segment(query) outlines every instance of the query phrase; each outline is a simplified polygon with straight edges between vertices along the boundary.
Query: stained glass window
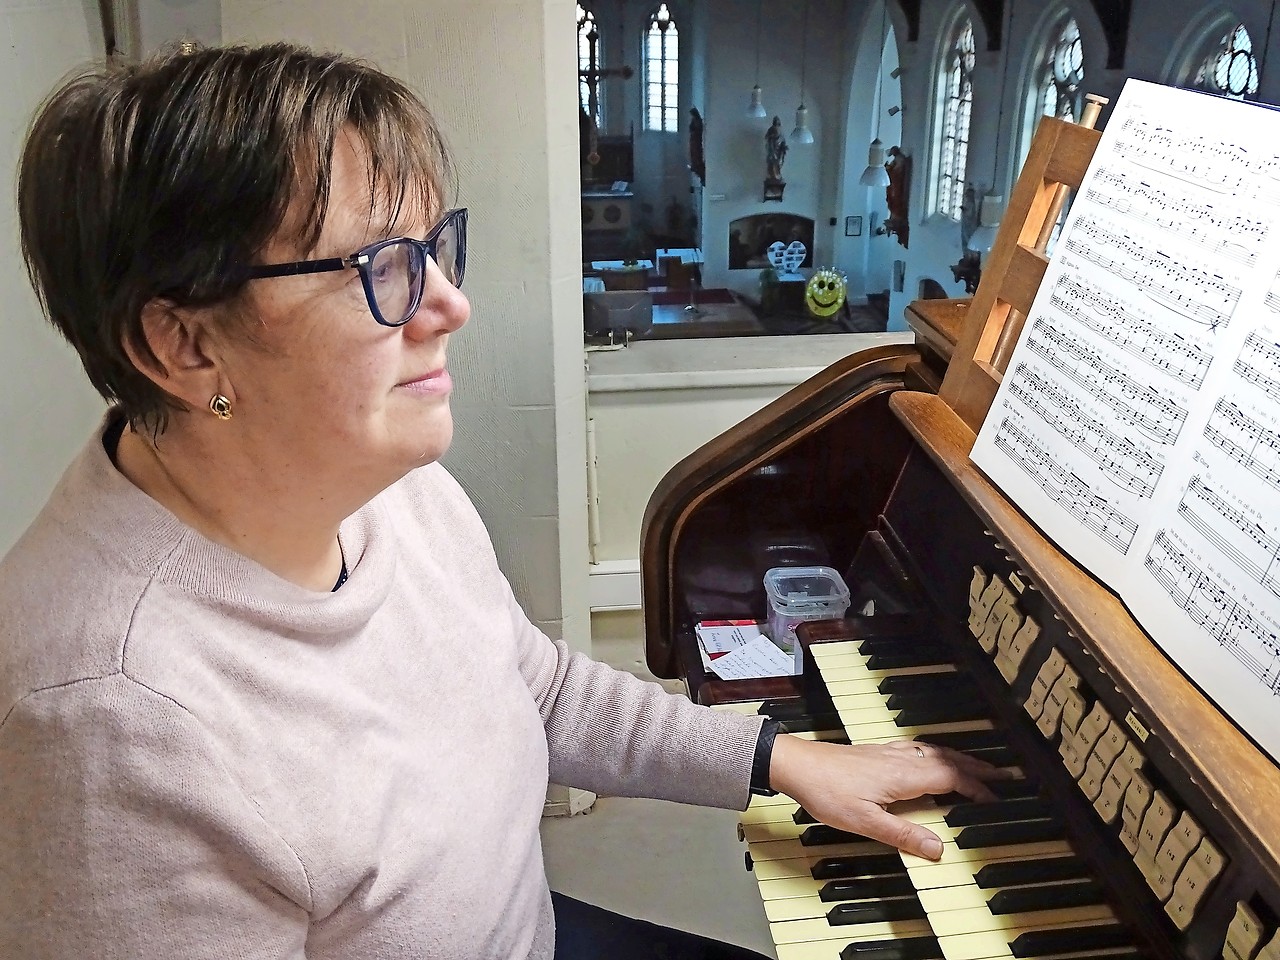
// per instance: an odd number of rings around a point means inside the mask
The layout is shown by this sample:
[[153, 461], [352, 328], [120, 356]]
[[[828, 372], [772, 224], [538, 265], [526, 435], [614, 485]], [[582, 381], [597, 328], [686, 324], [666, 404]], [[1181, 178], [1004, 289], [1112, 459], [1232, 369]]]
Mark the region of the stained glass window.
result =
[[664, 1], [650, 19], [645, 37], [645, 103], [644, 118], [645, 130], [677, 131], [679, 116], [678, 97], [679, 31]]
[[[583, 111], [594, 119], [598, 128], [603, 128], [603, 99], [597, 95], [594, 111], [591, 102], [591, 86], [581, 72], [591, 69], [591, 46], [594, 38], [596, 49], [596, 69], [603, 69], [603, 46], [601, 42], [594, 14], [579, 3], [577, 7], [577, 30], [580, 78], [580, 104]], [[595, 89], [600, 90], [598, 82]]]
[[1257, 96], [1259, 84], [1259, 68], [1249, 33], [1242, 23], [1236, 23], [1220, 39], [1204, 59], [1192, 79], [1192, 84], [1200, 89], [1238, 99]]
[[970, 121], [972, 110], [972, 75], [975, 63], [975, 45], [972, 22], [964, 16], [954, 26], [946, 52], [939, 79], [942, 114], [940, 147], [937, 168], [937, 194], [935, 211], [958, 221], [961, 216], [968, 155]]
[[1048, 48], [1040, 70], [1038, 88], [1038, 116], [1046, 115], [1073, 122], [1079, 119], [1082, 107], [1084, 71], [1082, 43], [1077, 21], [1069, 16], [1062, 23]]

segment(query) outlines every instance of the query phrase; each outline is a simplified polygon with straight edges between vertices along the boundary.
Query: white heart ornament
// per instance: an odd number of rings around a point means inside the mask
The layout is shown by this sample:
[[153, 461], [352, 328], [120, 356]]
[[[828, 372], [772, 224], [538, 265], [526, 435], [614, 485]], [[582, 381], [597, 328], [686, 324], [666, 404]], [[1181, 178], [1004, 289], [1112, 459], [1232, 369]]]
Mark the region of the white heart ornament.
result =
[[803, 262], [808, 250], [802, 242], [795, 240], [783, 250], [783, 268], [786, 273], [795, 273]]

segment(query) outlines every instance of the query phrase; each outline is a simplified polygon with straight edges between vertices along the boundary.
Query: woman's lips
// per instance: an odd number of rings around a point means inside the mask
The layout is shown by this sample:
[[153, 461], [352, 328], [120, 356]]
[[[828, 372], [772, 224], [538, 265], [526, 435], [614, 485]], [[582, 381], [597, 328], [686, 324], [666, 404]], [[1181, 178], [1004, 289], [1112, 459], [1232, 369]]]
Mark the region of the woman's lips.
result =
[[448, 395], [452, 389], [452, 381], [447, 368], [442, 367], [399, 384], [400, 388], [423, 395], [441, 396]]

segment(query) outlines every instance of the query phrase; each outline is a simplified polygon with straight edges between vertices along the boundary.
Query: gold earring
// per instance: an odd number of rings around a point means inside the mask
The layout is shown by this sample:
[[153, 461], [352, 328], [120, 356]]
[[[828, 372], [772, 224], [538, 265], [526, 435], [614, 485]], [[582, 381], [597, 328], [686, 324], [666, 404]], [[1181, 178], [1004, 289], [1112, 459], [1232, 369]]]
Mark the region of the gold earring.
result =
[[232, 419], [233, 414], [230, 400], [221, 394], [215, 394], [211, 399], [209, 403], [209, 407], [212, 413], [220, 419], [225, 421]]

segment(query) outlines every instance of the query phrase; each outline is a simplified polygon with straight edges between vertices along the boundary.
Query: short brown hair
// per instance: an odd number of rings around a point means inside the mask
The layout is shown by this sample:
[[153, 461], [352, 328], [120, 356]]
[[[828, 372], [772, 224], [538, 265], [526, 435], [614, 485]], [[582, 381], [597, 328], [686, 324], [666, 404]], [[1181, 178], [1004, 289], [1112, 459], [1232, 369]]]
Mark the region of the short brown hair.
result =
[[282, 226], [291, 205], [306, 212], [296, 239], [304, 250], [316, 244], [328, 209], [332, 150], [338, 131], [349, 124], [369, 150], [371, 191], [387, 202], [388, 223], [406, 202], [440, 206], [452, 185], [448, 155], [436, 125], [421, 100], [402, 83], [359, 61], [281, 43], [257, 48], [233, 47], [171, 52], [137, 64], [96, 65], [79, 72], [57, 89], [39, 110], [27, 138], [19, 172], [18, 207], [23, 254], [33, 286], [50, 320], [77, 351], [91, 382], [104, 397], [119, 404], [133, 424], [162, 431], [170, 409], [182, 406], [134, 367], [123, 345], [154, 359], [143, 335], [140, 312], [152, 298], [168, 298], [180, 306], [208, 306], [233, 300], [245, 284], [244, 269]]

